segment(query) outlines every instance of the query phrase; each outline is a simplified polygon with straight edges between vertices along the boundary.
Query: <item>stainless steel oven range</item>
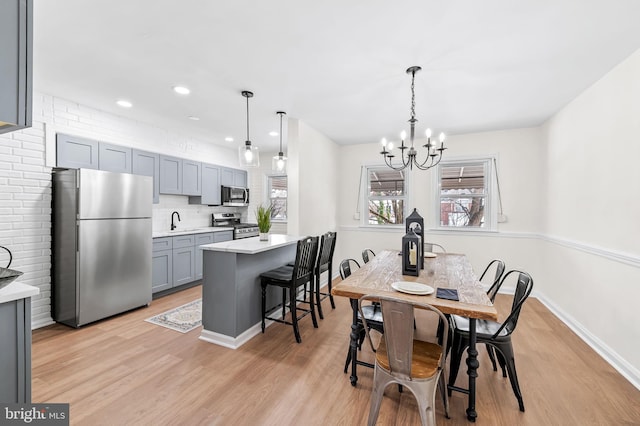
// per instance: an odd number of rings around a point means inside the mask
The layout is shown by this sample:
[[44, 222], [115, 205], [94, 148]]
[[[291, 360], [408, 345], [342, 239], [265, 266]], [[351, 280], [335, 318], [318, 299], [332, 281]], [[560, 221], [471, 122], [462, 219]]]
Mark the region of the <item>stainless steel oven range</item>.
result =
[[241, 213], [212, 213], [212, 227], [234, 227], [234, 239], [239, 239], [259, 236], [259, 229], [257, 224], [241, 223]]

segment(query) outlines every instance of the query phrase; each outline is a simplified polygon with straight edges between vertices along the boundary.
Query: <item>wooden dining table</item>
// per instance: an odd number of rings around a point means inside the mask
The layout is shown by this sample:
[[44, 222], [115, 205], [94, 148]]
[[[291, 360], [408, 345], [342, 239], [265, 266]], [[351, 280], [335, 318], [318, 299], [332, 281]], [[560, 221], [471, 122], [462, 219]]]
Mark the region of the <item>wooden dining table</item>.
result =
[[[430, 304], [444, 313], [459, 315], [469, 318], [469, 342], [467, 363], [468, 369], [468, 390], [450, 385], [448, 389], [468, 393], [468, 407], [466, 411], [468, 420], [475, 421], [477, 414], [475, 408], [475, 397], [478, 362], [476, 344], [476, 319], [497, 320], [497, 311], [487, 296], [485, 291], [475, 274], [466, 256], [462, 254], [438, 253], [435, 257], [425, 258], [424, 267], [418, 277], [402, 275], [402, 259], [398, 251], [387, 250], [379, 253], [351, 275], [332, 288], [332, 295], [347, 297], [351, 300], [353, 315], [350, 338], [351, 362], [351, 374], [350, 379], [353, 386], [358, 382], [356, 372], [358, 339], [362, 330], [358, 320], [357, 307], [358, 299], [365, 295], [390, 296], [410, 301]], [[392, 283], [400, 281], [408, 281], [426, 284], [434, 289], [434, 293], [429, 295], [414, 295], [396, 291], [392, 287]], [[457, 289], [459, 301], [436, 298], [436, 288], [446, 288]]]

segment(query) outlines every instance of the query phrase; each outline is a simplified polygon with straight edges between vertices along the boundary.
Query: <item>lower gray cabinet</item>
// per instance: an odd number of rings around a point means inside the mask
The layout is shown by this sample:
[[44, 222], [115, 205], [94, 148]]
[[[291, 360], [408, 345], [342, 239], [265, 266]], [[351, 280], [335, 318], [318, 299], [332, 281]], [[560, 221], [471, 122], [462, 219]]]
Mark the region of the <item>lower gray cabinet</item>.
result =
[[172, 237], [154, 238], [153, 240], [152, 263], [152, 293], [154, 293], [172, 288], [173, 286], [173, 262]]
[[2, 349], [0, 351], [0, 401], [4, 403], [31, 403], [31, 298], [24, 298], [0, 304], [0, 342], [2, 342]]
[[173, 287], [173, 250], [163, 250], [161, 251], [154, 251], [152, 255], [152, 291], [153, 293], [169, 289]]
[[207, 233], [203, 234], [195, 234], [195, 249], [196, 251], [195, 256], [196, 264], [195, 279], [202, 279], [203, 275], [203, 250], [199, 248], [200, 245], [209, 244], [214, 242], [214, 233]]
[[189, 235], [173, 236], [173, 287], [189, 283], [195, 280], [195, 234]]
[[152, 268], [152, 292], [156, 293], [196, 281], [203, 278], [203, 249], [198, 249], [200, 245], [233, 240], [233, 230], [224, 231], [184, 235], [169, 237], [153, 238]]

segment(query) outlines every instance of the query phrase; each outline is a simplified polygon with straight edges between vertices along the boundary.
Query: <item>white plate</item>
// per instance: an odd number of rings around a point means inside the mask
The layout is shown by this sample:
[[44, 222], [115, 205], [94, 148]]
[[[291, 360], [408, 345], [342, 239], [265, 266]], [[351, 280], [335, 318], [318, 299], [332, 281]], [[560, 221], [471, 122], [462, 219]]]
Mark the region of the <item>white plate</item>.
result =
[[424, 255], [425, 258], [433, 258], [437, 257], [437, 254], [432, 252], [425, 252]]
[[417, 295], [428, 295], [434, 293], [434, 289], [427, 285], [419, 283], [406, 281], [399, 281], [391, 284], [392, 288], [400, 292]]

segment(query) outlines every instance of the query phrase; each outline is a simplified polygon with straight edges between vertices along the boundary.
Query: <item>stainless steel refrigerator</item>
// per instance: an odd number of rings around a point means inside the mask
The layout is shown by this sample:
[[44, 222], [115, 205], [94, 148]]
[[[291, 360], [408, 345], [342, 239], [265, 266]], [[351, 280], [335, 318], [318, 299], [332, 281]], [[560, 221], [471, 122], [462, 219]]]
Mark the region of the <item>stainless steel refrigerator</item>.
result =
[[73, 327], [78, 327], [150, 303], [152, 296], [151, 286], [152, 256], [152, 226], [151, 222], [153, 181], [151, 177], [86, 169], [55, 171], [53, 177], [53, 264], [52, 303], [54, 320]]

